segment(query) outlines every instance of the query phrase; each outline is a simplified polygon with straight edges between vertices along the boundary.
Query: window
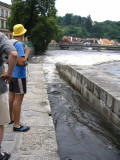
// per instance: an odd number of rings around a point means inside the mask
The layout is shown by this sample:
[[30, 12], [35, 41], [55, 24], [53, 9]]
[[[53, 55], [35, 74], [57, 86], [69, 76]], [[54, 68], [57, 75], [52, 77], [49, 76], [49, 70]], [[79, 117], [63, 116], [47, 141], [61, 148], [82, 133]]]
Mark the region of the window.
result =
[[4, 21], [1, 21], [1, 27], [3, 30], [4, 26]]
[[4, 28], [8, 29], [8, 25], [6, 20], [5, 22], [5, 24]]
[[6, 17], [8, 17], [8, 11], [6, 11], [5, 14]]
[[4, 12], [2, 8], [1, 11], [1, 16], [4, 17]]

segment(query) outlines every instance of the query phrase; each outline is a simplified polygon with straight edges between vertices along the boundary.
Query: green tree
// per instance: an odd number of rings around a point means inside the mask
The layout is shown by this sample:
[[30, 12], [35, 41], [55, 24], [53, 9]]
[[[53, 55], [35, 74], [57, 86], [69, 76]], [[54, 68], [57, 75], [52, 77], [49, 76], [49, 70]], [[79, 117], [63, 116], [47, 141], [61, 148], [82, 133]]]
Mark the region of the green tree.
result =
[[58, 18], [57, 16], [57, 24], [60, 25], [64, 25], [64, 17], [59, 16]]
[[91, 16], [89, 15], [86, 20], [85, 26], [88, 32], [91, 32], [92, 28], [92, 23]]
[[102, 23], [96, 23], [96, 24], [92, 26], [92, 32], [91, 30], [93, 37], [94, 38], [104, 38], [104, 31], [103, 30]]
[[65, 22], [66, 25], [70, 25], [71, 23], [73, 14], [69, 14], [67, 13], [64, 18]]
[[33, 43], [36, 49], [37, 53], [44, 53], [45, 50], [47, 50], [47, 48], [51, 40], [51, 39], [55, 39], [58, 32], [58, 26], [56, 26], [56, 21], [53, 17], [49, 17], [41, 16], [39, 17], [39, 21], [33, 29], [31, 30], [30, 39]]
[[72, 20], [71, 24], [75, 26], [78, 26], [78, 20], [79, 22], [78, 18], [80, 18], [76, 15], [74, 15], [73, 17], [72, 15]]
[[9, 29], [12, 31], [14, 25], [20, 23], [22, 23], [25, 27], [27, 30], [25, 37], [26, 35], [28, 39], [28, 40], [32, 41], [35, 47], [36, 52], [43, 53], [45, 52], [47, 48], [50, 41], [57, 36], [58, 31], [58, 27], [56, 21], [56, 13], [57, 11], [55, 7], [55, 0], [25, 0], [27, 1], [19, 0], [12, 0], [11, 13], [11, 15], [8, 20]]
[[78, 18], [78, 25], [81, 26], [82, 22], [82, 17], [80, 15]]

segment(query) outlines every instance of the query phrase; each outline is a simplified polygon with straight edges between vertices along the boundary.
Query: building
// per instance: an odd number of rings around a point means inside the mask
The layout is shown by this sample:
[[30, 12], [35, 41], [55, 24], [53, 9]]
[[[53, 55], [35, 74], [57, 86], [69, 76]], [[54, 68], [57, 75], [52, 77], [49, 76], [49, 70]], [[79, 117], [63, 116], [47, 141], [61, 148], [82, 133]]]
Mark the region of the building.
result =
[[1, 32], [5, 34], [6, 34], [9, 39], [12, 39], [12, 33], [8, 30], [7, 19], [10, 15], [11, 9], [10, 10], [10, 5], [6, 3], [0, 1], [0, 32]]
[[82, 39], [78, 37], [64, 36], [62, 38], [62, 42], [67, 43], [79, 43], [83, 40]]
[[100, 41], [100, 45], [109, 45], [109, 46], [113, 45], [118, 46], [119, 44], [120, 43], [113, 41], [115, 40], [103, 39], [98, 40]]

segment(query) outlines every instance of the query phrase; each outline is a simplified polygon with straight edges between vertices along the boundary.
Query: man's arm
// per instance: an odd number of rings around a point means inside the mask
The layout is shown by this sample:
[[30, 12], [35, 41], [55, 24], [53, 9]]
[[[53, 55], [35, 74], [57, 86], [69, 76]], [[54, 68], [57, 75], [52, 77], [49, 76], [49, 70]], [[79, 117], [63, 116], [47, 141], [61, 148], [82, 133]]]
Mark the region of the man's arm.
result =
[[24, 66], [26, 61], [27, 61], [29, 53], [29, 49], [26, 45], [24, 48], [25, 53], [25, 57], [19, 57], [17, 60], [17, 61], [20, 66]]
[[17, 51], [12, 51], [9, 56], [8, 63], [9, 61], [9, 65], [7, 73], [10, 75], [12, 75], [13, 70], [15, 65], [16, 65], [17, 59], [18, 54]]
[[7, 84], [8, 83], [9, 83], [12, 76], [12, 74], [15, 64], [16, 66], [17, 58], [18, 54], [17, 51], [12, 51], [9, 56], [8, 62], [9, 61], [8, 71], [4, 74], [0, 75], [0, 77], [4, 77]]

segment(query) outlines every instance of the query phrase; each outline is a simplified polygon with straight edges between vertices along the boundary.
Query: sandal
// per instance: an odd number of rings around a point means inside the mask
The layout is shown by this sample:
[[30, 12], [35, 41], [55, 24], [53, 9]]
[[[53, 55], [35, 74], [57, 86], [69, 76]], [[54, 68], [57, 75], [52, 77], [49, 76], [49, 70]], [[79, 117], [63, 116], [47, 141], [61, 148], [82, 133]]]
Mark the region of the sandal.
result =
[[12, 153], [7, 152], [4, 152], [0, 153], [0, 160], [8, 160], [10, 158], [11, 154]]
[[13, 124], [15, 122], [12, 120], [7, 124]]
[[28, 131], [30, 128], [31, 127], [25, 126], [20, 126], [20, 128], [17, 128], [13, 126], [13, 131], [24, 132]]

